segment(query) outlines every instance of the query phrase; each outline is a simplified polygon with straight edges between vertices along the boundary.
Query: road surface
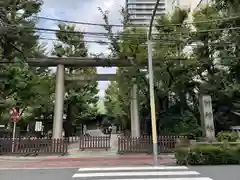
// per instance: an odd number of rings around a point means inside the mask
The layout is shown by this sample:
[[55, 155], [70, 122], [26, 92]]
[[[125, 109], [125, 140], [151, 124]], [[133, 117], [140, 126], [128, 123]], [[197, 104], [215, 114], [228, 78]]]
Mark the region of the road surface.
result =
[[155, 167], [143, 166], [139, 167], [136, 166], [132, 167], [107, 167], [104, 169], [100, 168], [73, 168], [43, 169], [32, 168], [30, 169], [0, 169], [0, 180], [56, 180], [96, 180], [100, 179], [111, 180], [142, 180], [140, 179], [149, 180], [239, 180], [240, 174], [240, 166], [205, 166], [197, 167], [163, 166]]

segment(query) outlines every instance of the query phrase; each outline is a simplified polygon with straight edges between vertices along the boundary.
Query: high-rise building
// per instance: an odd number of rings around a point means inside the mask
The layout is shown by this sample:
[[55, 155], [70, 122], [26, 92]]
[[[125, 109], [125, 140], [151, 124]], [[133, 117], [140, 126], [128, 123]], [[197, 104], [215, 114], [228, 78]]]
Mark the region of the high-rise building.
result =
[[[128, 12], [130, 15], [130, 20], [132, 24], [141, 25], [145, 24], [149, 24], [156, 2], [156, 0], [125, 0], [126, 2], [126, 8]], [[156, 13], [156, 17], [157, 16], [165, 15], [166, 13], [170, 13], [177, 7], [183, 7], [190, 8], [191, 11], [193, 11], [202, 5], [208, 3], [212, 0], [160, 0]]]
[[[128, 12], [131, 16], [130, 15], [130, 20], [132, 24], [141, 25], [145, 24], [149, 24], [151, 19], [152, 14], [156, 3], [156, 0], [126, 0], [126, 8]], [[166, 14], [167, 8], [167, 0], [160, 0], [156, 13], [156, 16], [158, 16]]]

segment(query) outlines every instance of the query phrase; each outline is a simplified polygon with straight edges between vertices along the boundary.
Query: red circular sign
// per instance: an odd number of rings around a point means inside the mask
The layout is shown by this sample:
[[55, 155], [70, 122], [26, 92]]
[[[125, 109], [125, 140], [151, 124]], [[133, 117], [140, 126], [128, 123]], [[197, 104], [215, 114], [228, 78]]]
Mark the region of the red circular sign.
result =
[[20, 114], [15, 110], [14, 109], [11, 113], [11, 119], [14, 121], [19, 121], [20, 119]]

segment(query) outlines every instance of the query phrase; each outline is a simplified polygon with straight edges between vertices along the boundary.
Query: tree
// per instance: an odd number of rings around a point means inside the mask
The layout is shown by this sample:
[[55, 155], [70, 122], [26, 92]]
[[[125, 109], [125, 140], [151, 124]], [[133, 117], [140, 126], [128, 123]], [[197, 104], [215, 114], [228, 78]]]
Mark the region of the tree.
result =
[[[129, 27], [124, 29], [122, 32], [120, 31], [116, 33], [117, 35], [113, 32], [112, 27], [109, 22], [108, 16], [108, 12], [101, 9], [99, 9], [101, 13], [106, 24], [105, 28], [108, 33], [107, 37], [111, 43], [109, 47], [112, 53], [111, 55], [117, 57], [121, 58], [123, 60], [128, 61], [134, 65], [141, 63], [146, 60], [147, 54], [146, 55], [147, 50], [145, 45], [147, 38], [147, 31], [143, 28], [133, 28]], [[124, 119], [124, 124], [125, 128], [130, 129], [130, 101], [129, 101], [131, 94], [131, 90], [133, 83], [136, 83], [143, 88], [141, 88], [141, 95], [145, 96], [146, 99], [149, 99], [147, 94], [148, 86], [148, 82], [145, 77], [141, 77], [140, 69], [134, 66], [130, 68], [118, 68], [117, 73], [118, 77], [117, 84], [119, 92], [118, 100], [120, 104], [119, 107], [121, 108], [122, 114], [121, 119]], [[127, 26], [129, 22], [129, 16], [123, 8], [121, 12], [123, 19], [122, 23]], [[146, 86], [141, 86], [140, 82], [141, 83], [145, 83]]]
[[1, 120], [9, 121], [8, 112], [9, 114], [9, 108], [18, 107], [21, 114], [23, 123], [27, 116], [32, 118], [34, 108], [39, 108], [39, 105], [45, 106], [48, 98], [43, 96], [51, 94], [51, 91], [49, 87], [50, 79], [45, 75], [48, 74], [48, 70], [29, 67], [25, 61], [27, 57], [36, 56], [44, 56], [44, 46], [40, 45], [38, 41], [38, 36], [35, 29], [36, 25], [36, 18], [34, 17], [41, 9], [42, 1], [38, 0], [34, 1], [29, 0], [23, 1], [13, 0], [8, 0], [1, 3], [1, 11], [0, 9], [1, 16], [0, 20], [1, 24], [0, 51], [3, 59], [9, 61], [14, 61], [14, 64], [1, 65], [1, 72], [6, 73], [7, 77], [3, 83], [1, 83], [1, 99], [5, 100], [9, 103], [1, 111], [2, 116]]
[[[179, 133], [179, 125], [186, 134], [186, 130], [194, 129], [198, 129], [198, 124], [196, 120], [199, 116], [195, 117], [197, 111], [198, 113], [198, 105], [194, 104], [197, 98], [194, 92], [195, 88], [199, 83], [193, 80], [196, 73], [196, 61], [191, 61], [187, 60], [189, 55], [185, 53], [184, 49], [188, 45], [189, 37], [188, 33], [192, 29], [185, 23], [189, 16], [189, 9], [184, 9], [176, 8], [174, 12], [170, 15], [161, 16], [157, 21], [156, 28], [158, 32], [155, 38], [156, 40], [154, 51], [155, 58], [160, 62], [160, 66], [155, 73], [156, 84], [161, 84], [157, 88], [156, 95], [159, 99], [158, 100], [160, 107], [158, 110], [159, 126], [160, 132], [173, 133]], [[189, 118], [196, 122], [189, 123]], [[177, 24], [176, 26], [172, 26], [172, 24]], [[183, 129], [184, 126], [189, 127]], [[191, 128], [190, 124], [194, 125]]]
[[[66, 87], [65, 103], [66, 107], [65, 111], [67, 116], [67, 120], [64, 124], [65, 136], [68, 137], [72, 134], [72, 125], [75, 119], [81, 122], [81, 120], [85, 119], [89, 119], [95, 115], [96, 115], [98, 111], [97, 104], [99, 98], [97, 94], [98, 92], [97, 86], [97, 82], [91, 82], [87, 84], [83, 84], [82, 82], [66, 82]], [[89, 54], [85, 43], [83, 33], [78, 31], [74, 25], [59, 24], [58, 26], [60, 31], [57, 32], [56, 35], [59, 41], [54, 46], [53, 54], [59, 57], [65, 56], [66, 57], [85, 57]], [[75, 75], [77, 76], [85, 74], [90, 75], [96, 74], [96, 68], [65, 68], [66, 75]]]
[[[188, 10], [183, 10], [177, 8], [172, 15], [168, 15], [161, 17], [159, 17], [156, 30], [160, 34], [154, 37], [156, 43], [154, 45], [154, 59], [156, 59], [160, 65], [155, 72], [155, 87], [154, 87], [156, 98], [156, 108], [158, 120], [160, 119], [158, 124], [162, 132], [170, 128], [174, 130], [173, 126], [179, 122], [183, 118], [185, 114], [189, 114], [189, 109], [193, 110], [187, 106], [186, 93], [189, 91], [193, 91], [194, 85], [192, 79], [193, 72], [188, 69], [192, 63], [181, 62], [177, 59], [181, 56], [183, 59], [185, 56], [182, 52], [182, 50], [187, 43], [185, 42], [186, 38], [177, 34], [185, 33], [189, 31], [189, 27], [185, 26], [184, 23], [188, 16]], [[146, 62], [147, 56], [146, 49], [146, 30], [139, 28], [130, 28], [128, 22], [124, 17], [126, 28], [116, 36], [114, 36], [110, 25], [109, 26], [107, 12], [101, 11], [106, 24], [106, 29], [108, 32], [108, 39], [112, 42], [110, 48], [113, 52], [113, 54], [119, 57], [129, 57], [122, 60], [126, 60], [131, 59], [132, 64], [137, 64], [144, 61]], [[140, 88], [139, 96], [140, 102], [140, 108], [141, 120], [148, 120], [142, 123], [150, 125], [150, 116], [148, 78], [140, 73], [141, 69], [131, 68], [119, 68], [118, 73], [120, 78], [119, 81], [118, 86], [124, 90], [129, 99], [130, 94], [125, 91], [130, 92], [130, 88], [132, 83], [132, 80], [135, 76]], [[173, 24], [183, 24], [177, 27], [171, 27], [168, 25]], [[124, 101], [121, 103], [129, 105], [130, 101]], [[173, 94], [175, 95], [169, 99], [169, 95]], [[127, 82], [125, 77], [129, 77]], [[166, 35], [162, 35], [163, 32]], [[172, 35], [174, 33], [177, 35]]]
[[[236, 15], [239, 11], [240, 7], [238, 0], [215, 0], [209, 5], [203, 6], [193, 12], [193, 24], [185, 23], [189, 17], [189, 13], [188, 9], [184, 9], [176, 8], [172, 14], [165, 15], [157, 18], [156, 34], [153, 38], [154, 44], [154, 59], [159, 65], [155, 67], [155, 82], [156, 108], [159, 127], [161, 133], [167, 132], [180, 134], [181, 132], [199, 135], [200, 130], [200, 117], [198, 99], [200, 94], [206, 93], [212, 96], [212, 100], [215, 125], [217, 131], [228, 129], [232, 125], [236, 124], [240, 113], [239, 95], [240, 89], [239, 82], [239, 44], [240, 42], [238, 29], [240, 20]], [[146, 49], [144, 38], [146, 34], [130, 33], [138, 28], [130, 28], [131, 25], [128, 20], [129, 15], [123, 15], [124, 30], [116, 35], [113, 33], [112, 28], [108, 21], [108, 13], [101, 11], [106, 24], [105, 27], [108, 33], [108, 37], [111, 42], [110, 48], [113, 56], [117, 56], [125, 60], [131, 59], [131, 62], [137, 64], [138, 60], [143, 61], [147, 58], [144, 50], [138, 51], [138, 42], [142, 41], [141, 46]], [[140, 91], [141, 119], [147, 119], [149, 116], [149, 93], [147, 77], [140, 75], [138, 82], [141, 89]], [[127, 80], [122, 80], [126, 77], [132, 78], [139, 69], [129, 68], [120, 68], [118, 73], [120, 78], [118, 85], [124, 87], [123, 90], [128, 91], [127, 88], [130, 83], [124, 84]], [[129, 104], [129, 101], [123, 101], [122, 104]]]
[[[125, 104], [123, 103], [124, 101], [123, 97], [121, 95], [121, 91], [119, 87], [118, 82], [114, 81], [112, 82], [111, 82], [107, 89], [105, 91], [105, 97], [104, 104], [106, 111], [107, 115], [114, 118], [114, 123], [120, 124], [124, 129], [129, 128], [130, 124], [129, 123], [129, 116], [128, 118], [129, 112], [129, 106], [127, 106], [128, 109], [122, 106]], [[127, 100], [129, 99], [124, 99]]]

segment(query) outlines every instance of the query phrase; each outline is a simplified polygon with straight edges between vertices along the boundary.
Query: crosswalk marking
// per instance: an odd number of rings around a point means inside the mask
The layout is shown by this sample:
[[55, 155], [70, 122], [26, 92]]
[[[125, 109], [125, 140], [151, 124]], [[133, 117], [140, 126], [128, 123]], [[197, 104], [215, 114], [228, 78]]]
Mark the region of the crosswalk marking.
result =
[[122, 176], [120, 177], [129, 176], [161, 176], [165, 176], [170, 175], [174, 176], [179, 175], [198, 175], [199, 173], [195, 171], [164, 171], [160, 172], [157, 171], [153, 172], [115, 172], [107, 173], [109, 172], [101, 173], [88, 173], [76, 174], [72, 177], [74, 178], [79, 177], [77, 178], [90, 177], [102, 177], [106, 176], [109, 177]]
[[199, 172], [190, 170], [185, 166], [159, 166], [155, 167], [147, 166], [143, 166], [141, 167], [109, 167], [97, 168], [80, 168], [77, 173], [71, 177], [75, 180], [82, 179], [91, 180], [89, 179], [100, 180], [214, 180], [208, 177], [202, 177]]
[[98, 168], [82, 168], [78, 170], [79, 172], [96, 171], [117, 171], [122, 170], [120, 171], [135, 170], [180, 170], [189, 169], [185, 166], [156, 166], [154, 167], [148, 166], [144, 167], [114, 167]]
[[[211, 178], [205, 177], [191, 177], [189, 178], [154, 178], [148, 179], [150, 178], [146, 179], [147, 178], [141, 179], [126, 179], [124, 178], [124, 180], [212, 180]], [[115, 180], [123, 180], [123, 179], [112, 179]], [[108, 179], [100, 179], [103, 180], [110, 180]]]

